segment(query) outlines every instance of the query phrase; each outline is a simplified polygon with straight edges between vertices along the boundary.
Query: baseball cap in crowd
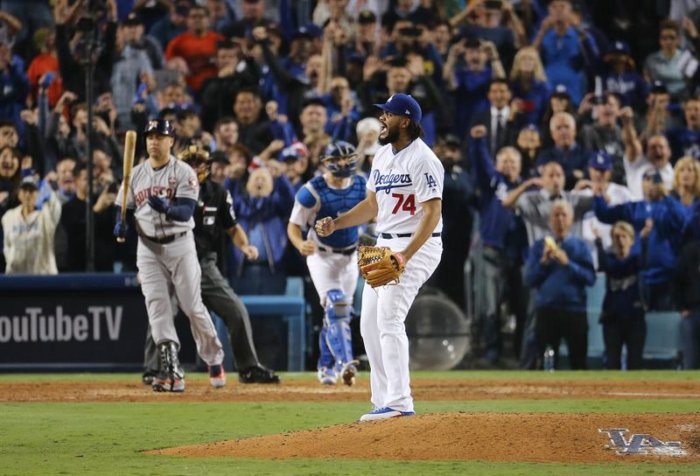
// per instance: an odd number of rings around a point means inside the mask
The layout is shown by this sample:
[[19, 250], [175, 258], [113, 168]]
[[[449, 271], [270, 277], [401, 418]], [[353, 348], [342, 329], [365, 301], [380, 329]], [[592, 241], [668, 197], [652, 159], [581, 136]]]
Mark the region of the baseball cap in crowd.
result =
[[304, 38], [312, 39], [319, 38], [323, 35], [323, 30], [315, 24], [308, 24], [298, 28], [296, 32], [293, 35], [293, 39]]
[[654, 82], [653, 80], [651, 87], [650, 92], [654, 94], [667, 94], [668, 90], [664, 82], [663, 82], [659, 80], [655, 80]]
[[591, 156], [588, 162], [588, 166], [597, 170], [606, 171], [612, 169], [612, 159], [606, 152], [600, 151]]
[[375, 14], [370, 10], [364, 10], [359, 13], [358, 18], [358, 23], [363, 24], [369, 24], [376, 23], [377, 18]]
[[144, 23], [143, 22], [140, 16], [135, 12], [130, 12], [127, 16], [122, 22], [123, 27], [124, 26], [134, 26], [141, 25]]
[[646, 171], [645, 171], [643, 175], [643, 179], [648, 180], [646, 179], [650, 180], [655, 184], [659, 184], [663, 183], [663, 179], [659, 171], [653, 168], [651, 168]]
[[571, 97], [566, 86], [562, 84], [557, 84], [552, 94], [552, 97], [555, 97], [564, 99], [571, 100]]
[[447, 134], [444, 138], [443, 142], [446, 146], [450, 147], [461, 148], [461, 144], [462, 145], [460, 140], [456, 135], [452, 134]]
[[630, 56], [630, 49], [628, 44], [622, 41], [614, 41], [610, 46], [607, 52], [607, 55], [615, 54], [626, 55]]
[[422, 117], [422, 112], [419, 104], [412, 96], [401, 93], [392, 95], [385, 104], [374, 104], [374, 106], [380, 109], [393, 114], [405, 116], [419, 123]]
[[167, 136], [174, 137], [175, 135], [174, 127], [172, 126], [171, 121], [162, 119], [149, 120], [144, 131], [144, 136], [154, 132]]
[[308, 156], [309, 154], [308, 148], [301, 142], [294, 142], [289, 146], [285, 148], [280, 152], [279, 156], [279, 160], [285, 162], [292, 162], [297, 160], [304, 156]]
[[20, 184], [20, 189], [27, 190], [38, 190], [38, 186], [33, 176], [27, 176], [22, 179], [22, 180]]

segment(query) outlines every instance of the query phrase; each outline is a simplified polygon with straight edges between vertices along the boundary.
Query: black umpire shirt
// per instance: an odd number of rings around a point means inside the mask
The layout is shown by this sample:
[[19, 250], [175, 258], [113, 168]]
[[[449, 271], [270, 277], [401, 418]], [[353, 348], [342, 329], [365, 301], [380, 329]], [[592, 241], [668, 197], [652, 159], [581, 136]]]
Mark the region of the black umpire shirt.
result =
[[229, 192], [220, 185], [207, 178], [200, 186], [199, 198], [194, 215], [195, 226], [194, 233], [197, 254], [200, 259], [207, 254], [214, 252], [221, 258], [225, 234], [225, 230], [235, 226], [237, 222], [234, 214], [232, 199]]

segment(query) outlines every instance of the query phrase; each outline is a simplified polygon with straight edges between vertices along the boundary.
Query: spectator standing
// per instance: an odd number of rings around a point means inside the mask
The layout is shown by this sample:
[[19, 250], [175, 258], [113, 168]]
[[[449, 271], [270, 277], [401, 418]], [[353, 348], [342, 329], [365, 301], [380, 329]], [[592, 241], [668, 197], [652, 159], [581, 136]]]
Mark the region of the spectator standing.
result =
[[527, 246], [523, 221], [511, 210], [503, 206], [501, 199], [521, 183], [521, 158], [516, 149], [509, 147], [501, 149], [496, 157], [495, 167], [489, 154], [484, 126], [477, 126], [471, 129], [473, 168], [478, 193], [479, 227], [481, 239], [480, 259], [476, 262], [483, 267], [479, 274], [482, 292], [477, 294], [477, 302], [482, 301], [478, 307], [481, 312], [479, 319], [483, 324], [483, 332], [486, 360], [493, 365], [498, 364], [502, 354], [501, 326], [504, 316], [502, 312], [504, 303], [516, 318], [516, 327], [514, 347], [517, 356], [519, 355], [525, 316], [525, 291], [523, 287], [521, 269], [523, 256]]
[[148, 32], [148, 36], [156, 40], [159, 44], [162, 50], [166, 49], [170, 41], [177, 36], [187, 31], [186, 21], [191, 4], [189, 0], [179, 0], [168, 5], [169, 13], [154, 23]]
[[465, 309], [465, 300], [464, 265], [469, 255], [472, 239], [473, 219], [476, 197], [474, 186], [468, 172], [461, 167], [464, 162], [461, 149], [461, 143], [455, 136], [449, 135], [438, 146], [435, 150], [445, 170], [443, 182], [442, 210], [443, 220], [443, 233], [442, 238], [444, 251], [440, 263], [428, 281], [441, 290], [461, 308]]
[[184, 63], [186, 67], [186, 80], [188, 85], [195, 93], [199, 93], [203, 83], [206, 79], [217, 75], [217, 69], [214, 63], [216, 57], [217, 43], [225, 39], [222, 35], [210, 30], [210, 19], [208, 10], [204, 7], [194, 6], [189, 9], [187, 16], [187, 31], [177, 36], [170, 41], [165, 52], [165, 57], [169, 64]]
[[249, 63], [243, 58], [241, 50], [235, 43], [228, 41], [222, 41], [217, 44], [216, 60], [217, 74], [205, 80], [201, 90], [201, 115], [203, 128], [207, 131], [213, 131], [218, 120], [225, 116], [230, 114], [230, 107], [237, 91], [245, 87], [255, 86], [259, 78]]
[[643, 245], [633, 250], [635, 239], [635, 231], [631, 224], [621, 221], [615, 223], [610, 230], [610, 236], [612, 243], [612, 251], [607, 251], [602, 242], [600, 232], [596, 231], [597, 237], [595, 242], [599, 261], [599, 270], [606, 273], [606, 290], [600, 320], [603, 327], [603, 335], [605, 346], [606, 369], [622, 369], [622, 348], [625, 347], [627, 352], [626, 369], [637, 370], [642, 368], [642, 359], [647, 329], [646, 325], [644, 304], [641, 293], [641, 273], [643, 265], [642, 260], [646, 240], [651, 230], [651, 223], [646, 224], [640, 234]]
[[642, 178], [647, 171], [652, 170], [659, 172], [667, 189], [671, 189], [673, 182], [673, 169], [670, 162], [671, 150], [667, 138], [662, 134], [655, 134], [649, 137], [646, 144], [646, 154], [645, 154], [633, 123], [634, 114], [631, 108], [627, 107], [621, 111], [623, 130], [622, 136], [625, 148], [624, 161], [625, 175], [628, 187], [637, 201], [644, 198]]
[[617, 94], [622, 100], [622, 106], [629, 106], [637, 110], [641, 110], [645, 102], [649, 89], [649, 85], [640, 73], [636, 70], [635, 63], [631, 55], [628, 43], [620, 41], [615, 41], [610, 44], [609, 49], [603, 58], [605, 65], [602, 79], [603, 89], [611, 93]]
[[597, 48], [592, 37], [574, 24], [570, 0], [552, 0], [549, 4], [549, 15], [541, 21], [540, 29], [533, 42], [533, 46], [540, 51], [550, 85], [555, 86], [561, 84], [565, 85], [574, 103], [579, 104], [586, 90], [586, 66], [593, 67], [593, 61], [597, 56]]
[[[86, 272], [86, 235], [85, 212], [88, 189], [88, 179], [86, 167], [83, 163], [74, 167], [72, 171], [75, 185], [75, 196], [63, 205], [60, 222], [67, 241], [67, 265], [65, 271], [70, 272]], [[114, 205], [117, 191], [117, 183], [110, 186], [103, 187], [96, 200], [93, 199], [95, 250], [100, 250], [95, 255], [95, 271], [106, 272], [113, 272], [116, 251], [114, 238], [112, 233], [115, 209]]]
[[36, 204], [38, 193], [38, 188], [33, 177], [27, 176], [22, 181], [19, 187], [18, 198], [20, 205], [6, 212], [2, 218], [4, 245], [4, 252], [6, 263], [6, 274], [24, 273], [29, 274], [58, 274], [54, 252], [54, 237], [61, 213], [61, 204], [55, 192], [41, 210], [36, 210]]
[[646, 58], [644, 65], [644, 74], [649, 82], [658, 80], [664, 83], [673, 99], [680, 100], [687, 98], [690, 92], [687, 81], [694, 74], [698, 67], [698, 61], [690, 51], [680, 49], [681, 33], [681, 28], [679, 24], [671, 20], [663, 20], [660, 26], [659, 39], [660, 49]]
[[551, 92], [538, 51], [532, 47], [527, 46], [519, 49], [515, 56], [510, 74], [511, 87], [514, 97], [521, 100], [520, 109], [525, 124], [540, 124], [548, 102]]
[[612, 160], [612, 180], [617, 183], [625, 184], [624, 162], [624, 144], [622, 138], [622, 130], [617, 122], [620, 115], [620, 100], [615, 94], [607, 94], [594, 100], [595, 103], [593, 113], [595, 120], [593, 124], [587, 124], [582, 127], [580, 137], [582, 146], [589, 151], [602, 151]]
[[495, 157], [498, 151], [505, 146], [515, 146], [518, 134], [522, 126], [522, 117], [516, 104], [511, 104], [512, 93], [508, 81], [504, 79], [492, 79], [489, 85], [487, 97], [489, 106], [487, 109], [475, 114], [472, 121], [472, 127], [479, 125], [486, 127], [489, 146], [489, 153], [491, 157]]
[[505, 74], [496, 50], [492, 43], [482, 42], [476, 39], [463, 39], [451, 46], [443, 72], [443, 78], [446, 84], [447, 90], [452, 92], [454, 97], [454, 114], [453, 133], [458, 137], [466, 136], [470, 124], [475, 113], [488, 107], [486, 98], [488, 89], [492, 79], [504, 78]]
[[646, 172], [643, 179], [644, 200], [625, 203], [617, 206], [609, 206], [602, 194], [597, 191], [593, 203], [593, 208], [596, 216], [601, 222], [611, 224], [621, 220], [631, 223], [637, 232], [641, 232], [650, 219], [654, 227], [649, 234], [649, 242], [643, 275], [645, 300], [649, 310], [669, 310], [673, 308], [672, 295], [672, 279], [677, 262], [678, 248], [687, 217], [687, 210], [667, 192], [660, 173], [653, 169]]
[[551, 147], [541, 150], [536, 162], [538, 168], [550, 162], [555, 162], [559, 163], [565, 172], [566, 180], [566, 189], [571, 190], [575, 185], [577, 181], [585, 177], [586, 173], [586, 168], [591, 155], [590, 151], [576, 142], [576, 123], [574, 118], [571, 114], [564, 112], [553, 114], [550, 124], [550, 132], [554, 143]]
[[536, 288], [535, 306], [536, 316], [536, 331], [540, 354], [548, 347], [554, 349], [556, 362], [558, 358], [559, 347], [562, 338], [566, 340], [572, 370], [586, 369], [588, 323], [586, 311], [586, 288], [595, 282], [595, 273], [590, 252], [583, 240], [571, 235], [570, 231], [574, 216], [572, 206], [567, 201], [559, 200], [552, 203], [550, 221], [553, 236], [538, 240], [530, 249], [525, 279], [527, 285]]
[[684, 206], [691, 214], [696, 201], [700, 198], [700, 163], [692, 157], [682, 157], [676, 164], [674, 168], [673, 190], [670, 195]]
[[691, 97], [683, 103], [683, 109], [685, 121], [685, 126], [671, 129], [665, 132], [672, 150], [672, 160], [674, 162], [683, 156], [689, 156], [700, 161], [700, 97]]
[[55, 41], [55, 34], [53, 30], [48, 28], [41, 28], [35, 32], [33, 40], [35, 47], [39, 52], [32, 60], [27, 71], [28, 79], [30, 83], [32, 103], [36, 104], [39, 98], [40, 89], [45, 89], [47, 94], [48, 106], [53, 108], [63, 93], [62, 79], [60, 77], [60, 68], [57, 55]]

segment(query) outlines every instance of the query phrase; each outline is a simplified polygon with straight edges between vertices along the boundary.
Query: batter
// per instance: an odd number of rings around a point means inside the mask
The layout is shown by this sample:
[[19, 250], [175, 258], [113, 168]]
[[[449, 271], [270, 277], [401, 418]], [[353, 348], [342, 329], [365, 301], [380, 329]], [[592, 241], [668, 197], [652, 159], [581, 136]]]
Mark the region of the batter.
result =
[[[168, 120], [151, 120], [145, 130], [148, 159], [133, 168], [127, 192], [127, 208], [133, 209], [138, 236], [137, 259], [138, 275], [145, 301], [153, 338], [158, 348], [160, 360], [160, 369], [152, 385], [154, 391], [182, 392], [185, 388], [184, 372], [178, 360], [179, 342], [173, 320], [170, 293], [173, 288], [180, 307], [190, 320], [192, 332], [199, 355], [209, 366], [222, 365], [224, 353], [211, 319], [202, 301], [200, 287], [201, 274], [192, 231], [194, 227], [193, 215], [197, 202], [199, 187], [197, 176], [190, 166], [179, 161], [169, 153], [174, 143], [174, 129]], [[119, 209], [114, 234], [120, 236], [127, 225], [120, 220], [121, 214]], [[124, 187], [121, 186], [116, 203], [121, 203]]]
[[360, 418], [362, 422], [414, 415], [414, 405], [410, 388], [408, 340], [404, 324], [408, 311], [420, 288], [438, 266], [442, 252], [441, 233], [442, 229], [441, 206], [444, 170], [440, 161], [420, 137], [423, 133], [420, 124], [422, 112], [417, 102], [410, 95], [396, 94], [389, 98], [385, 104], [374, 105], [384, 111], [379, 119], [383, 127], [378, 140], [383, 145], [375, 155], [367, 185], [367, 198], [347, 213], [333, 219], [327, 218], [317, 221], [315, 228], [320, 237], [328, 236], [337, 230], [359, 225], [377, 217], [378, 246], [387, 246], [404, 256], [406, 267], [398, 284], [373, 288], [366, 284], [364, 288], [360, 327], [371, 369], [370, 377], [371, 399], [374, 409]]
[[325, 311], [322, 328], [319, 337], [320, 354], [317, 367], [319, 382], [328, 385], [336, 384], [339, 377], [349, 386], [354, 385], [357, 369], [352, 350], [350, 323], [353, 299], [359, 272], [357, 266], [358, 226], [352, 226], [331, 236], [321, 238], [311, 228], [305, 241], [302, 236], [302, 230], [311, 227], [317, 218], [337, 217], [351, 209], [366, 197], [366, 179], [355, 173], [357, 162], [357, 153], [354, 146], [344, 141], [339, 141], [328, 145], [321, 159], [327, 170], [323, 175], [315, 177], [304, 185], [297, 194], [287, 230], [290, 241], [306, 259], [309, 272], [320, 299], [321, 305]]

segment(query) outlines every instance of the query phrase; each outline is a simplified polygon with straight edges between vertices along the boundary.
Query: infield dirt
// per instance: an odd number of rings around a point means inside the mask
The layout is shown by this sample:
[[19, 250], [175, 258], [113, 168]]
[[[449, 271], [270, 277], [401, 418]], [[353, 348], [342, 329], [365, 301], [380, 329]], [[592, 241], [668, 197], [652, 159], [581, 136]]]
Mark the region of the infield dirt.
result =
[[[538, 462], [608, 462], [612, 461], [694, 463], [700, 462], [700, 403], [698, 413], [662, 413], [666, 408], [659, 408], [659, 413], [623, 414], [599, 413], [468, 413], [430, 414], [371, 423], [354, 423], [304, 431], [159, 450], [152, 453], [192, 457], [246, 457], [270, 459], [301, 458], [340, 458], [406, 460], [470, 460]], [[244, 385], [234, 381], [221, 390], [212, 389], [206, 380], [199, 378], [188, 381], [185, 394], [156, 393], [141, 384], [136, 376], [132, 381], [45, 382], [15, 382], [0, 386], [0, 402], [139, 402], [170, 401], [174, 402], [279, 401], [369, 401], [368, 381], [362, 379], [353, 387], [321, 387], [315, 379], [289, 379], [278, 385]], [[470, 401], [498, 399], [552, 400], [557, 399], [595, 400], [598, 404], [607, 399], [694, 399], [700, 402], [700, 382], [581, 380], [496, 381], [492, 380], [417, 380], [412, 385], [416, 402], [445, 400]], [[683, 456], [662, 456], [645, 441], [637, 455], [620, 455], [621, 448], [612, 448], [609, 434], [598, 430], [626, 429], [623, 435], [625, 443], [631, 443], [634, 434], [647, 435], [673, 451], [673, 442], [679, 442]]]

